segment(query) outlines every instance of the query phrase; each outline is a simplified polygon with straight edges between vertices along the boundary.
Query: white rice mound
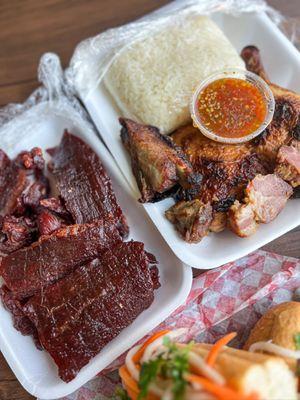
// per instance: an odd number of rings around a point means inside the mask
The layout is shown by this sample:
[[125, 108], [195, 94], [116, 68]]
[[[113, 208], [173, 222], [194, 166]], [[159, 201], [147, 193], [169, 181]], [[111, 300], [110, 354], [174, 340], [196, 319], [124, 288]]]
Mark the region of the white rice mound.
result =
[[185, 20], [170, 27], [169, 25], [158, 32], [141, 40], [135, 42], [125, 48], [116, 56], [104, 78], [105, 85], [125, 117], [132, 118], [140, 122], [158, 127], [162, 133], [168, 133], [190, 121], [189, 103], [194, 90], [201, 81], [216, 71], [228, 68], [244, 68], [244, 63], [232, 45], [215, 23], [209, 18], [205, 16], [188, 16]]

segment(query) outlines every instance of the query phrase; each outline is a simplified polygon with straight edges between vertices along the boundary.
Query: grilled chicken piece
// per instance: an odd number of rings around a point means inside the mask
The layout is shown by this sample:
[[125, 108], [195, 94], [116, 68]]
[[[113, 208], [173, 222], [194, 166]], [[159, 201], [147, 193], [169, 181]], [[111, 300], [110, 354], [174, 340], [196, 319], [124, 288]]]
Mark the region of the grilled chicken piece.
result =
[[247, 202], [251, 205], [254, 212], [256, 220], [263, 223], [268, 223], [275, 219], [280, 212], [281, 212], [290, 196], [292, 195], [293, 191], [291, 186], [275, 174], [269, 174], [264, 176], [258, 175], [249, 183], [246, 189]]
[[277, 155], [277, 164], [275, 169], [275, 173], [283, 179], [291, 184], [291, 186], [296, 187], [300, 186], [300, 141], [294, 140], [289, 147], [285, 145], [281, 147]]
[[294, 139], [300, 140], [300, 95], [292, 91], [280, 87], [270, 82], [262, 63], [259, 50], [254, 46], [247, 46], [242, 50], [241, 55], [245, 62], [247, 69], [257, 74], [265, 80], [269, 84], [274, 96], [276, 105], [273, 119], [271, 123], [256, 141], [257, 145], [257, 152], [269, 165], [274, 167], [278, 151], [282, 145], [288, 145]]
[[131, 157], [132, 169], [137, 181], [138, 186], [141, 192], [141, 202], [155, 202], [165, 197], [175, 185], [180, 184], [182, 187], [187, 188], [200, 183], [200, 177], [194, 174], [190, 163], [181, 150], [173, 142], [171, 138], [161, 134], [157, 128], [150, 126], [140, 124], [129, 119], [120, 118], [120, 122], [122, 126], [121, 133], [121, 138]]
[[238, 201], [235, 201], [231, 207], [228, 213], [228, 225], [230, 229], [240, 237], [247, 237], [252, 235], [257, 231], [258, 225], [255, 219], [255, 215], [251, 205], [249, 204], [242, 204]]
[[166, 215], [167, 219], [175, 225], [175, 227], [185, 240], [190, 243], [195, 243], [199, 242], [202, 238], [208, 234], [209, 230], [212, 220], [212, 208], [210, 204], [203, 204], [200, 200], [196, 199], [191, 201], [181, 201], [177, 203], [168, 210], [166, 211]]
[[205, 203], [211, 202], [216, 211], [226, 211], [233, 203], [236, 198], [241, 199], [247, 183], [257, 175], [266, 173], [266, 169], [255, 152], [253, 145], [248, 143], [237, 145], [233, 145], [225, 144], [213, 141], [202, 135], [200, 131], [190, 124], [175, 131], [172, 136], [175, 143], [182, 148], [189, 158], [193, 166], [194, 170], [202, 175], [202, 182], [200, 188], [194, 188], [180, 192], [180, 199], [190, 200], [194, 198], [198, 198]]

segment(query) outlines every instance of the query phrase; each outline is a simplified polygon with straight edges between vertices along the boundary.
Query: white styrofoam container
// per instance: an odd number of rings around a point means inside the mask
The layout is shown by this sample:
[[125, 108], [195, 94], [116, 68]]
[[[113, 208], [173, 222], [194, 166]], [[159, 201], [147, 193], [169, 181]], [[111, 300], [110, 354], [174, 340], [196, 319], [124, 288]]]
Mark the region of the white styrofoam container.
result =
[[[144, 205], [147, 212], [165, 240], [176, 255], [185, 263], [196, 268], [205, 269], [214, 268], [239, 258], [249, 253], [282, 235], [300, 224], [300, 199], [290, 200], [280, 215], [270, 224], [260, 226], [257, 233], [252, 237], [241, 239], [228, 230], [218, 234], [211, 234], [197, 244], [188, 244], [182, 240], [164, 215], [165, 210], [173, 204], [173, 200], [167, 199], [158, 203]], [[261, 51], [266, 70], [272, 81], [284, 87], [300, 92], [300, 53], [272, 22], [265, 13], [247, 13], [236, 17], [219, 13], [212, 15], [213, 20], [217, 23], [239, 52], [246, 45], [255, 44]], [[89, 94], [87, 98], [83, 100], [102, 137], [131, 187], [136, 199], [139, 199], [139, 192], [131, 169], [129, 157], [120, 141], [120, 126], [117, 120], [121, 113], [101, 82], [98, 87]]]
[[[63, 118], [49, 108], [48, 117], [37, 117], [42, 115], [40, 107], [45, 106], [35, 105], [36, 122], [30, 122], [30, 128], [28, 128], [28, 118], [18, 125], [21, 134], [19, 140], [12, 146], [7, 146], [2, 136], [0, 138], [0, 148], [7, 152], [10, 157], [16, 156], [20, 151], [38, 146], [44, 149], [58, 145], [65, 128], [84, 139], [98, 154], [112, 180], [114, 190], [130, 227], [130, 238], [144, 242], [145, 248], [156, 256], [159, 262], [159, 267], [161, 287], [155, 293], [155, 299], [150, 308], [145, 311], [129, 326], [125, 329], [82, 369], [74, 380], [68, 383], [63, 382], [58, 376], [57, 369], [53, 361], [47, 352], [37, 350], [31, 337], [22, 335], [13, 327], [11, 315], [4, 308], [0, 300], [0, 349], [17, 378], [26, 390], [33, 395], [41, 399], [51, 399], [63, 397], [75, 391], [98, 373], [165, 319], [178, 307], [184, 302], [190, 290], [192, 281], [192, 270], [175, 257], [162, 238], [141, 205], [136, 203], [126, 181], [117, 167], [112, 157], [95, 133], [83, 131], [76, 126], [67, 116]], [[2, 129], [1, 136], [5, 134]]]

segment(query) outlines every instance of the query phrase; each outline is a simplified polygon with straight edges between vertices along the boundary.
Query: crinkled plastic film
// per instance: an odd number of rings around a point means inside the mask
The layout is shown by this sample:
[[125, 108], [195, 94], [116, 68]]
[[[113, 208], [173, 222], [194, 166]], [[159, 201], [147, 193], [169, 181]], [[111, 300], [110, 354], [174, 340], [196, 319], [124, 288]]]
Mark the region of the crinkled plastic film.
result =
[[64, 74], [58, 56], [52, 53], [46, 53], [41, 58], [38, 70], [38, 78], [42, 85], [33, 92], [25, 102], [21, 104], [12, 103], [0, 109], [0, 142], [1, 146], [7, 149], [9, 155], [21, 138], [30, 133], [38, 123], [43, 123], [44, 119], [52, 115], [69, 119], [76, 126], [81, 127], [86, 130], [95, 132], [94, 128], [87, 113], [78, 100], [71, 92], [65, 80]]
[[256, 12], [261, 13], [266, 11], [275, 24], [281, 26], [290, 39], [295, 41], [298, 35], [299, 27], [294, 20], [293, 24], [287, 24], [285, 18], [278, 12], [272, 8], [263, 0], [176, 0], [160, 9], [136, 21], [116, 28], [110, 29], [94, 37], [85, 40], [78, 45], [71, 60], [70, 66], [66, 72], [67, 81], [71, 88], [84, 100], [88, 95], [100, 82], [111, 64], [124, 48], [129, 46], [136, 41], [153, 34], [169, 24], [177, 24], [189, 15], [209, 15], [213, 13], [220, 12], [237, 16], [242, 13]]

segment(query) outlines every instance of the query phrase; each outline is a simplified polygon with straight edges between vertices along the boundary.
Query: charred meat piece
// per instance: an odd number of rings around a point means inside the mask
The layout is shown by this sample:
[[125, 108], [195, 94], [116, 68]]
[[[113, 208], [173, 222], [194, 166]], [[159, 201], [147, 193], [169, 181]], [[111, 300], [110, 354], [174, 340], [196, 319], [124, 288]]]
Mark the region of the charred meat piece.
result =
[[67, 221], [72, 221], [72, 218], [70, 214], [62, 202], [61, 199], [52, 197], [40, 200], [39, 205], [42, 209], [50, 212]]
[[11, 313], [13, 321], [14, 328], [24, 335], [29, 335], [33, 336], [37, 348], [41, 349], [41, 346], [39, 342], [38, 337], [37, 331], [34, 325], [30, 319], [25, 315], [22, 308], [23, 306], [19, 300], [15, 299], [13, 295], [4, 284], [0, 289], [0, 297], [2, 301], [5, 308]]
[[79, 224], [88, 223], [101, 219], [114, 219], [117, 226], [122, 236], [127, 237], [129, 229], [121, 209], [117, 202], [110, 180], [99, 158], [91, 148], [79, 138], [65, 131], [61, 143], [54, 151], [50, 169], [55, 178], [58, 191], [67, 209], [70, 213], [75, 223]]
[[300, 141], [294, 140], [289, 147], [285, 145], [280, 148], [277, 157], [275, 172], [280, 177], [284, 180], [288, 182], [294, 187], [300, 186]]
[[234, 201], [236, 202], [230, 207], [228, 214], [228, 224], [230, 229], [236, 234], [241, 237], [247, 237], [253, 235], [256, 231], [258, 227], [258, 224], [255, 219], [255, 215], [253, 210], [251, 204], [242, 204], [238, 201]]
[[106, 221], [100, 220], [94, 223], [82, 225], [72, 225], [59, 230], [49, 236], [43, 236], [29, 247], [17, 251], [2, 259], [0, 267], [0, 272], [7, 286], [14, 294], [18, 298], [24, 298], [31, 295], [70, 273], [81, 264], [90, 260], [98, 256], [108, 247], [121, 240], [120, 235], [112, 220], [107, 219]]
[[50, 235], [59, 229], [65, 227], [66, 225], [65, 221], [49, 211], [44, 210], [39, 213], [37, 217], [37, 224], [39, 233], [41, 236], [46, 235]]
[[43, 171], [45, 166], [45, 162], [42, 151], [40, 148], [36, 147], [29, 151], [23, 151], [16, 157], [15, 161], [18, 166], [27, 170], [38, 171]]
[[275, 219], [284, 207], [288, 199], [293, 193], [292, 187], [275, 174], [269, 174], [264, 176], [258, 175], [249, 183], [246, 189], [247, 202], [250, 204], [255, 214], [255, 217], [258, 222], [268, 223]]
[[26, 177], [25, 171], [20, 168], [12, 161], [8, 157], [0, 148], [0, 215], [4, 216], [5, 215], [13, 213], [16, 207], [17, 207], [18, 199], [25, 187], [27, 182]]
[[199, 242], [202, 238], [208, 234], [209, 230], [212, 220], [212, 208], [210, 204], [203, 204], [200, 200], [196, 199], [189, 201], [181, 201], [177, 203], [168, 210], [166, 212], [166, 216], [169, 221], [174, 224], [176, 229], [187, 242], [191, 243], [195, 243]]
[[260, 160], [257, 154], [253, 153], [253, 147], [251, 144], [229, 145], [213, 141], [207, 138], [196, 128], [190, 124], [175, 131], [172, 136], [176, 144], [182, 148], [189, 158], [195, 171], [202, 175], [202, 183], [200, 189], [183, 190], [179, 195], [181, 199], [190, 200], [194, 198], [198, 198], [204, 203], [211, 203], [213, 207], [216, 211], [226, 211], [232, 204], [236, 198], [242, 198], [244, 190], [248, 182], [252, 179], [259, 173], [264, 174], [267, 170]]
[[19, 217], [8, 215], [2, 219], [0, 233], [0, 255], [2, 252], [2, 255], [9, 254], [30, 244], [36, 239], [37, 233], [37, 228], [35, 220], [32, 218], [23, 216]]
[[168, 193], [174, 186], [178, 184], [185, 188], [189, 188], [192, 185], [200, 184], [200, 177], [194, 173], [191, 165], [179, 147], [175, 145], [170, 137], [162, 135], [157, 128], [147, 125], [143, 125], [128, 119], [120, 118], [120, 122], [122, 126], [121, 133], [121, 138], [123, 143], [131, 157], [132, 169], [141, 193], [141, 202], [154, 202], [161, 199], [163, 194]]
[[154, 299], [154, 284], [152, 280], [148, 256], [142, 243], [136, 242], [124, 242], [104, 252], [100, 258], [80, 267], [64, 279], [49, 287], [41, 294], [37, 295], [30, 299], [23, 309], [26, 315], [32, 320], [38, 331], [39, 338], [43, 346], [51, 355], [58, 367], [60, 377], [66, 382], [71, 381], [81, 369], [85, 365], [109, 342], [136, 319], [139, 314], [150, 306]]
[[37, 208], [41, 200], [47, 197], [49, 193], [50, 189], [49, 183], [47, 178], [43, 177], [43, 179], [40, 179], [32, 183], [26, 188], [22, 194], [22, 202], [25, 207], [29, 207], [33, 209]]
[[287, 145], [294, 139], [300, 140], [300, 95], [286, 89], [284, 89], [270, 82], [264, 70], [259, 51], [255, 46], [248, 46], [242, 50], [241, 55], [245, 62], [248, 70], [258, 74], [267, 81], [273, 93], [275, 100], [275, 110], [273, 119], [271, 123], [262, 134], [255, 141], [257, 145], [256, 152], [268, 162], [270, 166], [274, 167], [278, 151], [282, 145]]

